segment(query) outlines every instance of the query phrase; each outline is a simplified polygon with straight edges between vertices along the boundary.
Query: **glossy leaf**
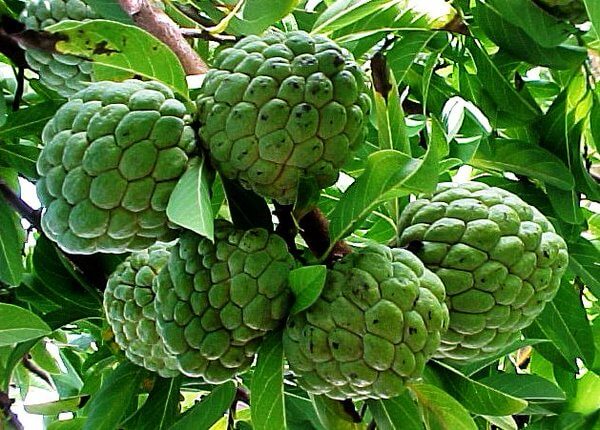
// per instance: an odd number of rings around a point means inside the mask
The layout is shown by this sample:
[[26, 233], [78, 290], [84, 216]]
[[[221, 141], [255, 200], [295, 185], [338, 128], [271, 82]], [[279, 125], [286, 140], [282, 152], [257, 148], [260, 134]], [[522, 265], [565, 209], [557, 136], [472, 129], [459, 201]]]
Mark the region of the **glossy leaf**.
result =
[[171, 87], [184, 98], [188, 97], [187, 86], [184, 70], [176, 55], [162, 42], [139, 27], [107, 20], [92, 20], [84, 22], [64, 21], [45, 29], [57, 33], [65, 38], [56, 44], [56, 48], [59, 52], [83, 57], [93, 61], [93, 76], [95, 81], [108, 80], [122, 80], [132, 78], [137, 76], [160, 81]]
[[327, 266], [319, 265], [298, 268], [291, 271], [289, 275], [289, 285], [295, 297], [295, 301], [290, 312], [291, 316], [309, 308], [317, 299], [321, 293], [325, 284], [327, 273]]
[[89, 405], [89, 414], [84, 426], [83, 430], [113, 430], [118, 427], [124, 419], [132, 401], [136, 400], [136, 395], [139, 391], [143, 379], [148, 377], [149, 372], [125, 360], [103, 381], [101, 388], [91, 399]]
[[0, 281], [8, 285], [18, 286], [23, 276], [24, 268], [22, 253], [23, 241], [21, 227], [13, 211], [4, 201], [0, 200]]
[[210, 176], [210, 172], [206, 162], [203, 158], [194, 160], [178, 182], [170, 197], [166, 212], [170, 221], [194, 232], [211, 240], [214, 240], [214, 221], [212, 211], [210, 196], [211, 183]]
[[233, 382], [227, 382], [216, 387], [206, 396], [199, 402], [187, 411], [184, 414], [174, 425], [170, 427], [170, 430], [195, 430], [200, 428], [205, 429], [210, 429], [226, 412], [231, 405], [235, 397], [236, 389]]
[[38, 316], [26, 309], [10, 304], [0, 303], [0, 346], [7, 346], [26, 341], [39, 338], [51, 333], [50, 327]]
[[379, 400], [368, 400], [367, 405], [379, 429], [384, 430], [421, 430], [425, 428], [422, 419], [421, 414], [409, 391], [405, 389], [404, 393], [391, 399]]
[[271, 334], [264, 339], [258, 353], [258, 356], [250, 387], [251, 391], [250, 397], [251, 405], [252, 427], [257, 430], [284, 429], [286, 421], [284, 402], [283, 383], [283, 355], [282, 332], [278, 331]]
[[455, 430], [476, 430], [477, 426], [465, 408], [456, 400], [441, 389], [435, 386], [423, 383], [410, 384], [410, 389], [413, 391], [425, 413], [425, 419], [428, 423], [430, 428], [434, 429]]

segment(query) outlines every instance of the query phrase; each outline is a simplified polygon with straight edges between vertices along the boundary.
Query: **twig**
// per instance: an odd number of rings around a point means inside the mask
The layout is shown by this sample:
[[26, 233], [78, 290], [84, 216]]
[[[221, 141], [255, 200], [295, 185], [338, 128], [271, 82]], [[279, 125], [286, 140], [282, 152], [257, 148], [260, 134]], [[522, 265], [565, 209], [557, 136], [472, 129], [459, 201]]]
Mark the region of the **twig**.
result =
[[30, 354], [25, 354], [22, 358], [22, 363], [25, 368], [29, 371], [37, 376], [45, 382], [52, 388], [54, 388], [52, 381], [49, 375], [45, 371], [40, 368], [34, 363], [31, 360]]
[[9, 398], [8, 394], [4, 392], [0, 391], [0, 411], [7, 419], [9, 424], [13, 426], [15, 430], [24, 430], [24, 427], [19, 420], [17, 415], [11, 411], [11, 406], [14, 402], [14, 400]]
[[184, 37], [188, 37], [197, 38], [209, 41], [224, 42], [234, 42], [238, 39], [232, 35], [215, 35], [204, 29], [182, 28], [179, 30]]
[[236, 389], [236, 393], [234, 402], [241, 402], [249, 406], [250, 404], [250, 399], [249, 394], [247, 390], [240, 386]]
[[25, 74], [25, 67], [18, 67], [16, 77], [17, 83], [17, 87], [15, 92], [13, 101], [12, 106], [12, 110], [15, 111], [19, 110], [19, 108], [23, 94], [24, 90]]
[[130, 16], [137, 25], [152, 34], [171, 48], [181, 62], [187, 74], [191, 75], [198, 74], [202, 74], [208, 72], [208, 67], [192, 47], [185, 39], [180, 29], [174, 21], [160, 9], [154, 7], [146, 0], [118, 0], [124, 11]]
[[41, 210], [36, 210], [32, 208], [23, 201], [1, 178], [0, 180], [0, 194], [5, 200], [19, 215], [25, 219], [39, 231], [41, 231]]
[[[300, 232], [312, 253], [318, 258], [322, 257], [329, 248], [331, 243], [329, 237], [329, 222], [320, 209], [315, 208], [299, 220]], [[344, 241], [339, 241], [334, 246], [332, 250], [324, 262], [329, 265], [346, 255], [352, 252], [350, 247]]]

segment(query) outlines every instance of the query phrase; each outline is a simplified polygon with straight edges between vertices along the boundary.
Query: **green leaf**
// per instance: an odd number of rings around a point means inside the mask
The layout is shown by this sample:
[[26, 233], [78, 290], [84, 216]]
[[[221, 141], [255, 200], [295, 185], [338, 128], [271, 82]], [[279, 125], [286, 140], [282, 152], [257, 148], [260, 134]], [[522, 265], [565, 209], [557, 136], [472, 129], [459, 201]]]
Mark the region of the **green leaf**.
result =
[[323, 265], [301, 267], [293, 270], [289, 273], [289, 285], [295, 297], [295, 301], [290, 312], [292, 316], [310, 307], [319, 297], [325, 285], [327, 273], [327, 268]]
[[31, 414], [51, 416], [56, 416], [61, 413], [66, 412], [75, 412], [85, 405], [85, 403], [89, 400], [90, 396], [86, 394], [75, 396], [62, 398], [56, 401], [42, 403], [36, 404], [24, 405], [24, 410]]
[[[547, 27], [542, 23], [551, 17], [543, 12], [531, 2], [522, 2], [529, 3], [526, 8], [518, 4], [516, 0], [511, 0], [511, 6], [501, 5], [507, 0], [493, 0], [495, 1], [478, 2], [474, 12], [474, 17], [488, 37], [504, 50], [508, 52], [515, 57], [533, 64], [560, 69], [570, 69], [581, 65], [587, 57], [587, 49], [577, 46], [563, 44], [546, 47], [557, 40], [557, 37], [550, 37], [547, 42], [541, 44], [538, 40], [543, 38], [544, 33], [539, 31]], [[503, 9], [510, 8], [516, 14], [520, 14], [525, 20], [530, 9], [538, 9], [541, 15], [546, 15], [546, 20], [532, 19], [526, 22], [531, 23], [527, 28], [532, 32], [537, 31], [538, 37], [534, 39], [526, 30], [508, 21]]]
[[410, 180], [425, 163], [421, 160], [415, 159], [397, 151], [391, 150], [383, 150], [374, 153], [369, 156], [366, 169], [363, 173], [348, 189], [343, 195], [330, 216], [331, 223], [330, 228], [331, 243], [334, 244], [354, 230], [375, 207], [388, 200], [406, 195], [413, 191], [419, 191], [420, 184], [416, 184]]
[[539, 45], [549, 48], [557, 46], [564, 42], [573, 30], [572, 25], [558, 19], [549, 14], [530, 0], [487, 0], [483, 1], [479, 0], [477, 7], [484, 7], [492, 11], [498, 16], [502, 17], [502, 21], [495, 21], [494, 24], [497, 25], [507, 21], [520, 28]]
[[198, 403], [188, 410], [184, 414], [169, 430], [186, 430], [209, 429], [224, 415], [234, 401], [236, 390], [235, 384], [229, 380], [228, 382], [221, 384], [212, 390], [210, 394], [205, 397]]
[[391, 87], [388, 93], [384, 95], [374, 90], [374, 103], [377, 122], [377, 127], [379, 139], [379, 147], [382, 149], [394, 149], [410, 156], [410, 144], [407, 133], [404, 113], [398, 91], [398, 87], [393, 76], [389, 76]]
[[537, 119], [541, 115], [541, 111], [538, 105], [534, 103], [533, 99], [516, 90], [515, 88], [504, 76], [481, 45], [476, 42], [468, 39], [466, 45], [468, 47], [477, 68], [477, 79], [481, 82], [485, 84], [485, 89], [490, 98], [495, 102], [497, 112], [484, 111], [490, 120], [499, 126], [508, 121], [513, 125], [520, 125], [529, 123]]
[[429, 384], [421, 383], [413, 383], [409, 388], [413, 391], [425, 413], [426, 420], [429, 424], [428, 428], [432, 429], [455, 430], [477, 430], [477, 426], [465, 408], [457, 401], [440, 388]]
[[389, 66], [395, 77], [397, 83], [403, 83], [406, 75], [416, 59], [424, 51], [426, 46], [435, 35], [435, 33], [430, 31], [411, 31], [406, 33], [387, 51], [386, 56]]
[[299, 0], [281, 0], [274, 2], [271, 0], [246, 0], [238, 14], [232, 20], [229, 25], [228, 29], [234, 32], [246, 35], [249, 34], [260, 34], [269, 27], [289, 14], [294, 8], [298, 4]]
[[284, 404], [283, 381], [283, 355], [282, 332], [278, 331], [269, 335], [264, 339], [259, 351], [255, 369], [252, 376], [250, 388], [251, 414], [253, 428], [257, 430], [286, 429], [286, 421]]
[[170, 221], [196, 233], [211, 240], [214, 240], [214, 222], [210, 197], [211, 184], [209, 168], [203, 157], [200, 159], [196, 158], [190, 164], [186, 171], [178, 182], [170, 197], [166, 212]]
[[167, 378], [157, 377], [151, 392], [142, 407], [137, 410], [134, 415], [128, 418], [123, 427], [128, 430], [144, 430], [148, 428], [148, 423], [152, 423], [153, 430], [165, 430], [171, 427], [178, 418], [180, 406], [180, 390], [182, 379], [181, 377], [165, 379]]
[[328, 34], [334, 31], [349, 25], [383, 8], [388, 7], [394, 3], [398, 3], [398, 0], [394, 1], [386, 0], [337, 0], [322, 13], [314, 24], [313, 33], [320, 34]]
[[148, 371], [125, 360], [115, 370], [111, 372], [103, 382], [99, 391], [93, 395], [89, 405], [89, 414], [83, 430], [113, 430], [120, 427], [121, 423], [125, 417], [130, 405], [131, 401], [137, 401], [136, 395], [139, 391], [143, 379], [149, 375]]
[[592, 243], [588, 240], [582, 237], [578, 237], [576, 241], [570, 241], [568, 244], [570, 263], [569, 267], [576, 275], [580, 277], [593, 294], [597, 297], [600, 297], [600, 250]]
[[589, 17], [595, 30], [596, 30], [596, 34], [600, 34], [600, 4], [595, 0], [583, 0]]
[[[288, 430], [327, 430], [320, 423], [310, 399], [306, 397], [301, 397], [306, 393], [298, 394], [292, 393], [285, 391], [286, 423]], [[293, 388], [286, 384], [286, 390]]]
[[578, 291], [567, 281], [564, 279], [554, 300], [546, 305], [543, 311], [532, 324], [538, 327], [560, 352], [567, 362], [574, 364], [578, 358], [586, 364], [592, 365], [594, 357], [594, 345], [588, 340], [592, 338], [591, 328]]
[[45, 125], [54, 115], [64, 101], [60, 100], [52, 100], [36, 104], [30, 107], [21, 109], [10, 114], [2, 127], [0, 127], [0, 139], [14, 139], [40, 135]]
[[374, 419], [378, 429], [383, 430], [421, 430], [425, 428], [422, 419], [421, 414], [415, 402], [412, 398], [409, 391], [405, 389], [404, 393], [391, 399], [381, 400], [367, 400], [367, 405]]
[[23, 144], [15, 145], [2, 145], [0, 142], [0, 166], [9, 167], [13, 168], [21, 174], [31, 180], [36, 180], [38, 176], [36, 168], [36, 162], [41, 151], [38, 147]]
[[68, 420], [60, 421], [56, 421], [48, 425], [47, 430], [82, 430], [85, 424], [87, 418], [79, 417], [81, 418], [73, 418]]
[[537, 179], [565, 190], [572, 190], [574, 186], [574, 179], [569, 170], [559, 158], [545, 149], [533, 144], [522, 141], [507, 139], [492, 139], [487, 142], [482, 142], [474, 156], [469, 163], [475, 167], [502, 173], [507, 171]]
[[43, 235], [37, 239], [32, 258], [34, 277], [28, 279], [33, 282], [29, 285], [37, 291], [43, 292], [43, 296], [69, 311], [66, 316], [99, 316], [101, 305], [90, 296], [65, 267], [58, 254], [55, 245]]
[[95, 81], [108, 80], [124, 80], [137, 76], [152, 80], [158, 80], [169, 86], [183, 98], [188, 98], [188, 93], [184, 70], [174, 52], [166, 45], [147, 32], [138, 27], [107, 20], [92, 20], [84, 22], [64, 21], [45, 29], [58, 34], [66, 38], [56, 43], [56, 48], [59, 52], [79, 56], [93, 61], [93, 76]]
[[520, 412], [526, 408], [527, 402], [520, 399], [497, 390], [482, 383], [466, 376], [449, 366], [439, 362], [430, 365], [435, 372], [438, 378], [442, 383], [447, 393], [451, 395], [462, 404], [465, 408], [474, 413], [480, 415], [491, 415], [495, 416], [510, 415]]
[[349, 414], [341, 401], [334, 400], [322, 395], [316, 395], [310, 394], [310, 397], [319, 420], [321, 424], [325, 429], [346, 430], [363, 430], [366, 426], [357, 421], [355, 417]]
[[556, 385], [550, 381], [540, 376], [532, 374], [520, 374], [501, 373], [485, 377], [479, 380], [479, 382], [516, 397], [530, 401], [541, 402], [552, 402], [563, 401], [566, 397], [564, 392]]
[[21, 228], [12, 209], [2, 200], [0, 200], [0, 281], [8, 285], [17, 286], [21, 281], [24, 272], [22, 252], [23, 240]]
[[125, 23], [131, 23], [132, 21], [130, 16], [125, 13], [123, 9], [120, 5], [118, 0], [99, 0], [94, 1], [90, 1], [89, 5], [100, 17]]
[[22, 342], [39, 338], [46, 335], [49, 335], [52, 331], [48, 325], [38, 316], [26, 309], [10, 304], [0, 303], [0, 346], [7, 346]]
[[587, 372], [583, 377], [577, 380], [577, 386], [575, 398], [570, 399], [568, 410], [586, 415], [596, 412], [600, 409], [600, 376], [599, 376], [592, 372]]

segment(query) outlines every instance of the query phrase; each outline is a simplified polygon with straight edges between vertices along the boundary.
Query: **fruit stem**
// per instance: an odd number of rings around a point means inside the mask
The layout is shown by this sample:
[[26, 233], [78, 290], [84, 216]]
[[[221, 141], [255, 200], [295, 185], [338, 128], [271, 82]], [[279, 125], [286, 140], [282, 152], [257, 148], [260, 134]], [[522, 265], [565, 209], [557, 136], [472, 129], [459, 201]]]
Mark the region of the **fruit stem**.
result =
[[317, 258], [326, 257], [323, 263], [329, 265], [346, 255], [351, 253], [351, 249], [344, 241], [340, 241], [331, 247], [331, 252], [326, 256], [324, 255], [330, 248], [331, 243], [329, 235], [329, 221], [319, 208], [315, 208], [309, 212], [299, 220], [300, 233], [311, 251]]

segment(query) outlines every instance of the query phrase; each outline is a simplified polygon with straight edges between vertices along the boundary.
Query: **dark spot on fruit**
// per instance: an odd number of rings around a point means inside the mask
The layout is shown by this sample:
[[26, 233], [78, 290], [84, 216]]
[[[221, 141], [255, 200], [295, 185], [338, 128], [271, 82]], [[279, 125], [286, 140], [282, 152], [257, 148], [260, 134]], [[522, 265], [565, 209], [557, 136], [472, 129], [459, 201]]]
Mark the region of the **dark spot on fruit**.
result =
[[341, 56], [337, 55], [336, 55], [333, 61], [334, 66], [338, 67], [345, 63], [345, 61]]
[[407, 244], [405, 248], [409, 251], [416, 254], [423, 250], [424, 244], [422, 241], [418, 240], [413, 240]]
[[337, 342], [332, 342], [332, 347], [337, 350], [338, 348], [339, 350], [339, 343]]
[[349, 374], [349, 375], [351, 379], [355, 379], [359, 376], [354, 372], [353, 372]]
[[303, 104], [302, 106], [302, 110], [306, 112], [308, 112], [312, 110], [312, 106], [308, 104]]
[[269, 120], [268, 119], [268, 116], [264, 114], [261, 114], [260, 116], [260, 120], [265, 121]]
[[379, 322], [379, 320], [378, 319], [374, 319], [373, 322], [373, 324], [378, 324]]
[[543, 254], [545, 258], [549, 258], [549, 253], [546, 249], [545, 251], [544, 249]]
[[431, 320], [432, 318], [432, 311], [430, 311], [432, 310], [428, 311], [428, 319]]
[[417, 333], [417, 329], [413, 327], [409, 327], [409, 331], [408, 329], [409, 335], [415, 335], [413, 334]]

